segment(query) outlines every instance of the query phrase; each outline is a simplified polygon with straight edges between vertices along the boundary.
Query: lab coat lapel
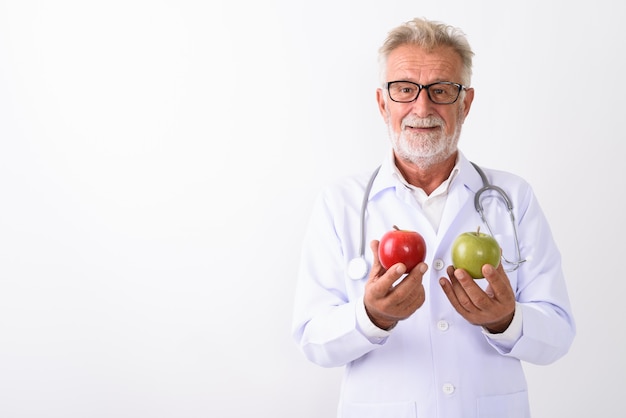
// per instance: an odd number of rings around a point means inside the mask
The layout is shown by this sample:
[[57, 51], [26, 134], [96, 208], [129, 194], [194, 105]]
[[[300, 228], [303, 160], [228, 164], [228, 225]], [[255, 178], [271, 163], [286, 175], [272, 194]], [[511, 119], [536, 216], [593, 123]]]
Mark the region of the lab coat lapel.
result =
[[460, 186], [453, 186], [450, 190], [446, 202], [439, 227], [438, 234], [440, 240], [445, 239], [445, 236], [440, 236], [439, 232], [444, 234], [449, 231], [455, 231], [454, 223], [465, 218], [471, 205], [473, 208], [473, 194], [461, 184]]
[[[469, 161], [465, 158], [461, 157], [460, 169], [456, 179], [454, 179], [450, 187], [439, 228], [438, 239], [439, 244], [446, 239], [454, 239], [458, 233], [458, 224], [466, 220], [475, 213], [474, 202], [475, 191], [482, 187], [482, 182], [478, 174]], [[447, 234], [454, 234], [454, 237], [447, 237]]]

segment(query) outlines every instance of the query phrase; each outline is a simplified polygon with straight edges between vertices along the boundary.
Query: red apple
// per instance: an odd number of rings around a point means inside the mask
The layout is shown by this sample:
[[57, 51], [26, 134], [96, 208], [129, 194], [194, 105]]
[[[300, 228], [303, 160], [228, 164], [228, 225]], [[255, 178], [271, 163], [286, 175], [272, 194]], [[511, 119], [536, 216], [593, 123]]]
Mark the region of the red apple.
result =
[[498, 267], [500, 262], [501, 252], [499, 244], [491, 235], [480, 232], [480, 226], [476, 232], [466, 232], [459, 235], [453, 243], [451, 252], [453, 267], [466, 270], [474, 280], [483, 278], [482, 269], [483, 265], [490, 264], [496, 268]]
[[424, 261], [426, 253], [426, 245], [423, 237], [417, 231], [403, 230], [394, 225], [392, 230], [388, 231], [381, 237], [378, 251], [378, 255], [380, 262], [385, 269], [388, 269], [396, 263], [402, 263], [406, 266], [407, 272], [411, 270], [420, 263]]

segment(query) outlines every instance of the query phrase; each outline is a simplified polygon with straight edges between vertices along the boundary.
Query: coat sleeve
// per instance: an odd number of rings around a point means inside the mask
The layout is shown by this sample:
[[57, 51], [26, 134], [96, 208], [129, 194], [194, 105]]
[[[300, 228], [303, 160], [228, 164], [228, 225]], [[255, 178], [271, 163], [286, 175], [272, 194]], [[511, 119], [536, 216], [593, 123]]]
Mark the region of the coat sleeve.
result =
[[352, 242], [349, 237], [340, 237], [337, 231], [344, 229], [340, 205], [333, 208], [333, 196], [326, 192], [317, 199], [303, 242], [294, 306], [292, 329], [293, 337], [309, 360], [324, 367], [333, 367], [342, 366], [360, 357], [384, 343], [386, 338], [370, 339], [359, 328], [356, 317], [359, 303], [363, 304], [362, 295], [356, 294], [354, 288], [346, 289], [346, 263], [344, 254], [346, 247], [359, 245]]
[[522, 254], [527, 260], [515, 273], [515, 288], [517, 302], [522, 311], [522, 334], [518, 341], [509, 349], [504, 350], [493, 344], [502, 354], [535, 364], [550, 364], [565, 355], [569, 350], [574, 338], [576, 329], [562, 268], [561, 256], [553, 237], [548, 223], [530, 187], [526, 185], [519, 189], [521, 193], [517, 204], [520, 208], [516, 213], [519, 220], [517, 224]]

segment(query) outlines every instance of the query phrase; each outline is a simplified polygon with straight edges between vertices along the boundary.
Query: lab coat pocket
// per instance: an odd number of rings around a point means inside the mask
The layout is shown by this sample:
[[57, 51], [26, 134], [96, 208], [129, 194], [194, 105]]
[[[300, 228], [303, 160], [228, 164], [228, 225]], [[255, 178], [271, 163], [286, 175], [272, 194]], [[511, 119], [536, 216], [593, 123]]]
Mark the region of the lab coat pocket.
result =
[[345, 403], [341, 408], [340, 418], [387, 418], [391, 417], [396, 418], [417, 418], [416, 406], [414, 402], [403, 402], [399, 403]]
[[527, 391], [522, 391], [515, 393], [502, 395], [483, 397], [478, 399], [478, 418], [530, 418], [530, 410]]

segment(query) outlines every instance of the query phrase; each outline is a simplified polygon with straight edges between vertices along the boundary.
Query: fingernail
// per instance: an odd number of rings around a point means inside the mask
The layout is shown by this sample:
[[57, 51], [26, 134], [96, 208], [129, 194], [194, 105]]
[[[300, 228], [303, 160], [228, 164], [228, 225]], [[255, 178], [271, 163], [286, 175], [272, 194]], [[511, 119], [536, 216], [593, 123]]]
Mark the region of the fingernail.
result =
[[406, 266], [403, 264], [398, 264], [396, 268], [396, 272], [399, 274], [404, 274], [406, 270]]

